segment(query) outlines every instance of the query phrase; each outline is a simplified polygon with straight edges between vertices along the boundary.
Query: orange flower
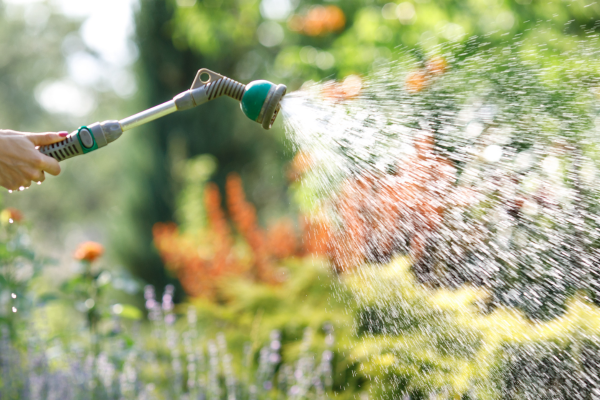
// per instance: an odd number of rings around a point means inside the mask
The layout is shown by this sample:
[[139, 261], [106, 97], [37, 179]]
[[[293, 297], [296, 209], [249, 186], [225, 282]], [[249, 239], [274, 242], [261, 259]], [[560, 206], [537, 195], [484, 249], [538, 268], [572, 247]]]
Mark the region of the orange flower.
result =
[[340, 83], [332, 82], [328, 82], [323, 86], [322, 95], [329, 100], [338, 101], [350, 100], [356, 98], [361, 93], [363, 85], [362, 79], [356, 75], [349, 75]]
[[271, 226], [267, 232], [267, 238], [268, 250], [272, 256], [278, 259], [283, 259], [295, 255], [298, 246], [297, 244], [297, 240], [293, 225], [291, 221], [286, 219], [281, 219]]
[[324, 24], [327, 31], [332, 32], [338, 31], [342, 30], [345, 26], [346, 20], [345, 15], [339, 7], [334, 5], [329, 6], [325, 7], [325, 11], [326, 11]]
[[[153, 228], [154, 243], [167, 269], [175, 274], [179, 280], [185, 292], [190, 296], [196, 298], [202, 297], [209, 298], [215, 298], [219, 280], [229, 274], [237, 272], [234, 259], [229, 263], [224, 263], [220, 253], [220, 248], [216, 250], [214, 255], [204, 258], [198, 251], [197, 246], [192, 239], [181, 234], [174, 223], [156, 223]], [[222, 247], [222, 242], [216, 245]]]
[[231, 233], [227, 222], [226, 217], [221, 205], [221, 196], [217, 184], [210, 182], [205, 189], [205, 206], [207, 211], [207, 215], [211, 230], [214, 234], [215, 244], [215, 251], [212, 268], [216, 271], [220, 271], [224, 272], [231, 268], [231, 262], [227, 261], [232, 253], [232, 244]]
[[14, 208], [5, 208], [0, 214], [0, 220], [5, 223], [21, 222], [23, 220], [23, 216], [21, 212], [18, 210]]
[[321, 6], [316, 6], [310, 10], [308, 14], [304, 20], [304, 33], [310, 36], [318, 36], [325, 33], [325, 24], [327, 16], [325, 7]]
[[287, 175], [288, 179], [293, 182], [298, 181], [307, 173], [309, 172], [313, 165], [313, 162], [309, 154], [305, 152], [298, 152], [294, 157], [290, 164], [288, 168]]
[[340, 85], [334, 81], [328, 81], [330, 82], [325, 82], [321, 90], [321, 93], [323, 97], [329, 100], [336, 101], [343, 99], [343, 95], [340, 89]]
[[328, 222], [324, 220], [319, 220], [315, 221], [305, 217], [301, 217], [302, 231], [302, 240], [303, 246], [301, 255], [312, 255], [323, 256], [327, 255], [331, 245], [331, 231]]
[[228, 208], [231, 218], [237, 229], [251, 248], [253, 254], [254, 276], [258, 281], [265, 282], [274, 282], [271, 263], [270, 262], [270, 255], [265, 234], [258, 224], [258, 220], [255, 207], [249, 202], [246, 199], [241, 178], [235, 173], [230, 173], [227, 177], [226, 183], [227, 203]]
[[423, 90], [427, 86], [428, 80], [428, 76], [426, 72], [422, 70], [417, 70], [409, 73], [406, 79], [406, 90], [412, 93], [417, 93]]
[[427, 69], [430, 74], [435, 75], [440, 75], [444, 73], [448, 69], [448, 65], [446, 61], [443, 57], [439, 56], [436, 56], [427, 61], [426, 66]]
[[451, 161], [435, 154], [433, 134], [427, 133], [415, 138], [414, 144], [416, 153], [403, 159], [398, 166], [398, 173], [381, 176], [363, 175], [345, 182], [338, 200], [334, 205], [340, 221], [338, 229], [332, 232], [328, 254], [335, 269], [339, 272], [348, 271], [368, 261], [387, 261], [399, 250], [403, 250], [415, 260], [419, 260], [425, 253], [428, 240], [440, 229], [444, 214], [449, 206], [457, 204], [458, 193], [454, 192], [453, 183], [456, 179], [456, 169]]
[[81, 261], [93, 262], [103, 255], [104, 251], [104, 247], [100, 244], [95, 242], [88, 241], [79, 245], [77, 249], [74, 254], [74, 258]]
[[359, 76], [355, 75], [349, 75], [343, 80], [341, 87], [345, 99], [352, 99], [358, 96], [362, 90], [363, 84], [362, 80]]
[[331, 5], [329, 6], [316, 6], [310, 9], [307, 15], [303, 17], [296, 15], [292, 16], [288, 21], [288, 26], [292, 31], [301, 32], [309, 36], [318, 36], [342, 30], [345, 26], [346, 22], [346, 18], [344, 12], [337, 6]]

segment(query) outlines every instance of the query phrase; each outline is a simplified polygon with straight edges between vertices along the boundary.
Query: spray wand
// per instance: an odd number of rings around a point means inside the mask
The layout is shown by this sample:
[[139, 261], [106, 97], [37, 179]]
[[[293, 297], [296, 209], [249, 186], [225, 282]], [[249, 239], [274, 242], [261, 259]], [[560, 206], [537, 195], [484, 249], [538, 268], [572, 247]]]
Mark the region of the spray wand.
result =
[[280, 102], [287, 90], [286, 85], [276, 85], [265, 80], [254, 81], [247, 85], [242, 84], [207, 69], [200, 69], [190, 89], [179, 94], [169, 101], [119, 121], [113, 120], [98, 122], [88, 126], [83, 126], [70, 134], [62, 141], [51, 145], [40, 147], [41, 152], [59, 161], [86, 154], [105, 146], [119, 138], [124, 132], [175, 112], [187, 110], [225, 95], [240, 101], [242, 110], [247, 117], [259, 123], [266, 129], [271, 128], [281, 108]]

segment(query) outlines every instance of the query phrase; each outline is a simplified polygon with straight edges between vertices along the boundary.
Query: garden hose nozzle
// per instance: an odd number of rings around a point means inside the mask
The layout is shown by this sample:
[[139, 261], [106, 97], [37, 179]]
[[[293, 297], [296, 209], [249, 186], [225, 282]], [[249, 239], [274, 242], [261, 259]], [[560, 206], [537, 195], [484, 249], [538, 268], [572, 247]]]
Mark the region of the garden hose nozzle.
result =
[[62, 141], [48, 146], [43, 146], [39, 149], [42, 153], [61, 161], [99, 149], [118, 139], [124, 132], [175, 112], [187, 110], [219, 97], [225, 95], [240, 101], [242, 110], [247, 117], [260, 124], [266, 129], [270, 129], [275, 121], [281, 107], [280, 102], [287, 90], [286, 85], [276, 85], [270, 82], [261, 80], [245, 85], [206, 69], [200, 69], [190, 89], [176, 96], [172, 100], [119, 121], [113, 120], [81, 127]]

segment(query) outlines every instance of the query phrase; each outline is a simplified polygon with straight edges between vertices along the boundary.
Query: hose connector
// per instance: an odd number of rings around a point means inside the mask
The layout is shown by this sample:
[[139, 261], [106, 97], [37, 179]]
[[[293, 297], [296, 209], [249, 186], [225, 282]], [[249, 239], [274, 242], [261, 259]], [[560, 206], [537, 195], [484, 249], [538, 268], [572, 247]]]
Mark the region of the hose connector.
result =
[[277, 85], [263, 80], [255, 81], [245, 85], [207, 69], [200, 69], [190, 89], [180, 94], [173, 99], [178, 111], [187, 110], [222, 96], [227, 96], [240, 101], [242, 110], [247, 117], [260, 124], [266, 129], [270, 129], [275, 121], [281, 107], [280, 102], [287, 90], [286, 85]]

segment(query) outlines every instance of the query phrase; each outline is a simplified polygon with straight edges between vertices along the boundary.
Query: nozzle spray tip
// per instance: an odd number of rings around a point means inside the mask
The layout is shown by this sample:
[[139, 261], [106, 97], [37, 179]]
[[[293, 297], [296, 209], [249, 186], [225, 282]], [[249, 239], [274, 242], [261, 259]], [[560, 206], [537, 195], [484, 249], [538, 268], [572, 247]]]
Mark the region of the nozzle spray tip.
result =
[[246, 86], [245, 92], [241, 102], [241, 107], [245, 115], [252, 120], [258, 122], [266, 129], [270, 129], [274, 123], [281, 107], [280, 102], [287, 90], [286, 85], [276, 85], [268, 81], [260, 80], [252, 82]]

